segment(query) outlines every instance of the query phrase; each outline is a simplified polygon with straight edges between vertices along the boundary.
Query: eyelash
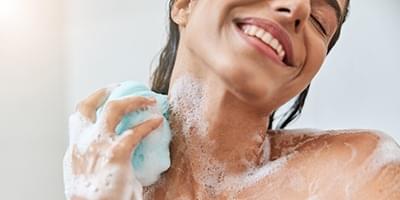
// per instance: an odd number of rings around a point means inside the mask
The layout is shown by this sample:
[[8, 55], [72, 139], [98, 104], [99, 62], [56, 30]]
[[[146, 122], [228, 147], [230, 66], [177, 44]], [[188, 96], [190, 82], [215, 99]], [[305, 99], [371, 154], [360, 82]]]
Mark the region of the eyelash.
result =
[[313, 24], [317, 26], [317, 29], [321, 32], [326, 36], [327, 35], [327, 31], [326, 30], [320, 21], [313, 15], [310, 16], [312, 17], [310, 17], [312, 21]]

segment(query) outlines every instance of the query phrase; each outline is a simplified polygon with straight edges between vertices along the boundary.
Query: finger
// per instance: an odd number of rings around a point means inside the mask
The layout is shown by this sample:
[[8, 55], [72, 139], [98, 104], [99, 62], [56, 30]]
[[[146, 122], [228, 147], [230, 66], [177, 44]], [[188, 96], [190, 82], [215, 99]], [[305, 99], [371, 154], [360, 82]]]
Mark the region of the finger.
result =
[[155, 105], [153, 104], [157, 101], [153, 98], [148, 98], [140, 96], [135, 96], [131, 97], [127, 97], [119, 100], [114, 100], [107, 103], [102, 118], [101, 122], [103, 123], [106, 133], [113, 135], [115, 134], [115, 130], [117, 126], [121, 120], [125, 115], [129, 113], [148, 106]]
[[134, 128], [128, 130], [124, 132], [116, 144], [114, 145], [112, 150], [114, 155], [118, 155], [122, 157], [123, 158], [129, 158], [131, 155], [133, 151], [141, 140], [152, 132], [160, 127], [163, 122], [163, 117], [158, 117], [160, 118], [151, 119], [144, 122], [138, 125]]
[[80, 137], [82, 133], [83, 132], [92, 125], [92, 122], [90, 121], [79, 112], [74, 112], [76, 113], [71, 114], [69, 118], [68, 130], [69, 136], [69, 144], [77, 144]]
[[92, 122], [96, 122], [96, 112], [99, 107], [104, 104], [104, 103], [110, 94], [113, 88], [117, 87], [115, 86], [111, 86], [106, 88], [100, 89], [96, 91], [80, 102], [77, 107], [77, 111], [81, 113], [81, 114]]
[[83, 161], [83, 156], [79, 151], [77, 145], [73, 145], [72, 147], [71, 156], [71, 164], [70, 162], [72, 168], [72, 172], [74, 175], [78, 175], [83, 173], [84, 170], [83, 169], [84, 162]]

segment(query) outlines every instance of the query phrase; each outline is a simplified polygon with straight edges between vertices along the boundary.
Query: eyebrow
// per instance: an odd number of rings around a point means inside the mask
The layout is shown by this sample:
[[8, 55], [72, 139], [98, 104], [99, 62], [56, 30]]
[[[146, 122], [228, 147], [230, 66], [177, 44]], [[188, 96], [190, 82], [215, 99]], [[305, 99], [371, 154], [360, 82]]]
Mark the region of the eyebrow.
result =
[[338, 24], [340, 24], [342, 20], [342, 12], [340, 7], [337, 1], [338, 0], [322, 0], [335, 10], [336, 15]]

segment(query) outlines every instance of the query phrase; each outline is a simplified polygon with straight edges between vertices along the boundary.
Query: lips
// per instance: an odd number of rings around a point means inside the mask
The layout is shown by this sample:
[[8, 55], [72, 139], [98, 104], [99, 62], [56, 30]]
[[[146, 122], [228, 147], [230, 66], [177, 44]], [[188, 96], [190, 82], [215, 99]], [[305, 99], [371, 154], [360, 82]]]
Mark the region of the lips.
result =
[[241, 19], [235, 20], [236, 25], [249, 42], [258, 49], [264, 54], [269, 57], [281, 64], [283, 64], [289, 67], [293, 67], [293, 53], [292, 44], [289, 36], [286, 31], [279, 26], [279, 25], [268, 20], [257, 18], [245, 18]]

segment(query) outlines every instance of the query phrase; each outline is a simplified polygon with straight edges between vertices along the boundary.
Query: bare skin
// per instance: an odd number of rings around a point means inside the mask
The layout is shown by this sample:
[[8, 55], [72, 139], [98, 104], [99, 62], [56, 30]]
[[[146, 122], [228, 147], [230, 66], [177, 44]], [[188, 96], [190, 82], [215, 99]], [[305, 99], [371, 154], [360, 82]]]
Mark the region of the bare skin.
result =
[[[267, 131], [269, 114], [298, 93], [309, 84], [320, 68], [325, 57], [328, 44], [338, 25], [335, 21], [335, 13], [326, 1], [312, 0], [280, 1], [276, 0], [262, 1], [243, 1], [239, 0], [215, 1], [177, 0], [171, 12], [172, 17], [180, 27], [181, 39], [169, 91], [181, 85], [180, 80], [187, 76], [191, 77], [201, 89], [194, 93], [189, 89], [169, 94], [172, 101], [178, 96], [190, 96], [194, 99], [203, 98], [202, 105], [192, 105], [206, 108], [195, 114], [207, 123], [207, 129], [203, 130], [194, 123], [188, 133], [181, 126], [192, 111], [188, 108], [173, 108], [171, 121], [175, 134], [171, 147], [172, 165], [159, 184], [146, 189], [148, 194], [155, 199], [304, 199], [312, 198], [327, 199], [373, 199], [384, 191], [394, 197], [398, 196], [398, 176], [394, 176], [388, 183], [395, 183], [386, 188], [366, 187], [376, 183], [375, 174], [386, 173], [385, 168], [398, 175], [398, 164], [389, 163], [379, 171], [370, 171], [355, 181], [359, 187], [350, 189], [345, 185], [352, 184], [353, 177], [359, 174], [361, 169], [370, 165], [366, 160], [371, 157], [381, 139], [372, 131], [356, 132], [352, 135], [342, 134], [338, 130], [335, 135], [317, 136], [310, 136], [294, 141], [291, 134], [274, 134]], [[249, 16], [272, 20], [288, 31], [294, 47], [293, 66], [288, 68], [272, 61], [242, 42], [241, 37], [236, 37], [233, 19]], [[251, 170], [258, 171], [282, 158], [285, 154], [289, 156], [287, 163], [276, 171], [261, 177], [256, 183], [247, 185], [236, 191], [231, 186], [243, 185], [244, 179], [234, 177], [244, 177]], [[320, 34], [315, 24], [310, 22], [315, 15], [324, 19], [328, 34]], [[292, 174], [300, 176], [298, 186], [290, 186]], [[339, 12], [343, 12], [346, 0], [338, 0]], [[272, 150], [269, 158], [265, 158], [265, 145], [269, 145]], [[284, 147], [285, 141], [292, 141], [293, 148]], [[190, 99], [184, 102], [179, 103], [190, 105]], [[353, 150], [358, 153], [353, 157]], [[223, 170], [218, 169], [222, 164]]]
[[[262, 158], [262, 150], [255, 151], [254, 156], [249, 156], [248, 160], [257, 158], [253, 165], [260, 169], [264, 166], [276, 162], [281, 158], [286, 156], [290, 157], [284, 166], [238, 191], [226, 187], [217, 192], [212, 188], [219, 186], [204, 187], [203, 182], [195, 178], [197, 174], [206, 173], [207, 163], [203, 163], [195, 155], [206, 155], [198, 148], [202, 141], [209, 143], [209, 139], [205, 140], [194, 132], [189, 138], [176, 133], [171, 145], [172, 167], [164, 174], [159, 183], [145, 189], [148, 199], [208, 199], [229, 199], [229, 197], [237, 199], [309, 199], [314, 193], [321, 199], [399, 199], [400, 165], [395, 163], [387, 163], [377, 171], [367, 171], [360, 179], [354, 180], [362, 168], [369, 164], [365, 161], [373, 154], [381, 137], [370, 131], [333, 131], [317, 132], [309, 130], [299, 131], [268, 131], [263, 139], [269, 141], [271, 152], [267, 161]], [[121, 169], [133, 170], [129, 164], [130, 154], [137, 143], [146, 135], [159, 126], [161, 120], [151, 120], [136, 127], [124, 137], [118, 140], [113, 144], [107, 140], [93, 141], [91, 151], [83, 155], [73, 150], [73, 172], [77, 175], [81, 174], [87, 176], [93, 175], [98, 176], [107, 171], [108, 165], [120, 167], [120, 172], [127, 172]], [[79, 105], [78, 111], [90, 121], [104, 124], [107, 130], [112, 130], [121, 118], [123, 114], [147, 105], [151, 105], [153, 101], [142, 98], [129, 99], [119, 102], [115, 102], [114, 111], [106, 115], [103, 120], [95, 118], [93, 114], [95, 108], [100, 106], [106, 96], [104, 90], [100, 90]], [[113, 187], [107, 194], [98, 199], [122, 199], [127, 179], [127, 174], [119, 174]], [[247, 166], [234, 157], [224, 174], [225, 180], [245, 172]], [[220, 151], [216, 147], [217, 151], [212, 151], [210, 156], [223, 158], [235, 154], [242, 155], [237, 151]], [[93, 165], [99, 159], [102, 152], [113, 152], [113, 156], [110, 162]], [[242, 181], [238, 179], [234, 179], [237, 183], [230, 181], [229, 185], [240, 185]], [[347, 192], [345, 187], [349, 184], [356, 187], [352, 190]], [[90, 197], [78, 196], [73, 196], [72, 199], [91, 199]], [[179, 124], [171, 120], [173, 129], [180, 128]], [[221, 174], [210, 174], [218, 179]], [[263, 145], [257, 146], [253, 149], [260, 149]], [[353, 149], [358, 153], [354, 157]], [[192, 142], [188, 147], [188, 139]], [[228, 145], [231, 140], [226, 140]], [[112, 131], [106, 131], [112, 135]], [[230, 161], [220, 159], [224, 162]], [[225, 183], [222, 179], [221, 184]]]
[[[311, 198], [332, 200], [341, 199], [361, 199], [365, 200], [386, 199], [398, 199], [400, 195], [400, 163], [387, 163], [377, 170], [361, 171], [371, 164], [367, 161], [372, 158], [378, 144], [381, 140], [380, 136], [373, 131], [365, 130], [325, 131], [300, 130], [286, 131], [268, 131], [264, 134], [257, 134], [262, 140], [254, 139], [254, 135], [230, 133], [224, 136], [225, 132], [208, 132], [205, 137], [198, 134], [194, 128], [189, 137], [183, 135], [188, 134], [180, 132], [179, 122], [172, 121], [172, 127], [176, 130], [171, 146], [172, 166], [163, 176], [159, 183], [144, 189], [147, 199], [253, 199], [257, 200], [280, 199], [307, 199]], [[250, 167], [255, 167], [254, 173], [262, 171], [263, 167], [277, 162], [284, 157], [288, 157], [286, 164], [273, 173], [265, 175], [253, 184], [246, 185], [238, 191], [225, 186], [241, 185], [244, 180], [233, 178], [240, 176], [245, 177]], [[225, 163], [224, 174], [209, 172], [214, 163], [204, 162], [204, 157], [214, 159], [216, 163]], [[215, 185], [206, 185], [200, 176], [208, 173], [210, 179], [218, 180]], [[268, 159], [264, 158], [263, 145], [270, 145], [271, 151]], [[204, 151], [204, 148], [212, 151]]]
[[[192, 106], [172, 108], [170, 121], [174, 134], [171, 146], [172, 166], [163, 176], [158, 183], [145, 189], [145, 198], [150, 199], [334, 199], [399, 199], [399, 163], [388, 163], [376, 170], [366, 171], [361, 170], [371, 165], [367, 162], [382, 139], [372, 131], [356, 131], [352, 134], [336, 131], [334, 135], [323, 132], [317, 136], [306, 130], [303, 135], [287, 131], [274, 132], [267, 131], [269, 115], [304, 89], [316, 75], [325, 58], [329, 42], [340, 25], [335, 18], [335, 10], [324, 0], [185, 0], [176, 0], [171, 13], [173, 20], [179, 27], [180, 41], [170, 86], [170, 92], [180, 85], [180, 80], [186, 76], [195, 81], [200, 90], [192, 91], [190, 87], [168, 95], [172, 104], [176, 98], [189, 96], [193, 99], [184, 99], [180, 103]], [[288, 67], [261, 53], [239, 36], [235, 21], [246, 17], [256, 17], [274, 24], [287, 34], [293, 47], [292, 61]], [[99, 122], [105, 127], [117, 123], [124, 113], [117, 111], [136, 103], [132, 102], [110, 108], [110, 113], [114, 108], [118, 114], [108, 120]], [[124, 178], [120, 183], [105, 199], [120, 199], [120, 189], [124, 187]], [[266, 167], [279, 163], [285, 158], [284, 164], [269, 173], [263, 173]], [[81, 110], [89, 117], [93, 114], [97, 104], [91, 103], [88, 107], [91, 112], [85, 112], [85, 105]], [[128, 147], [122, 154], [130, 153], [140, 138], [136, 138]], [[202, 110], [190, 110], [201, 105], [193, 105], [194, 100], [202, 98]], [[189, 114], [200, 116], [198, 121], [188, 123], [184, 118], [190, 118]], [[343, 12], [347, 0], [338, 0], [339, 12]], [[96, 175], [102, 172], [88, 170], [81, 173]], [[141, 137], [151, 132], [152, 128], [141, 131]], [[249, 176], [257, 181], [246, 181], [250, 171], [254, 174]], [[204, 130], [197, 122], [203, 122], [208, 125]], [[126, 166], [126, 159], [116, 166]], [[79, 168], [79, 162], [73, 162], [73, 167]], [[155, 122], [148, 126], [155, 128]], [[100, 146], [96, 151], [103, 152]], [[184, 127], [190, 127], [188, 132]]]
[[[288, 156], [288, 160], [283, 167], [273, 173], [263, 177], [255, 183], [242, 188], [239, 192], [228, 187], [216, 192], [215, 187], [224, 187], [224, 180], [211, 187], [206, 187], [203, 180], [198, 180], [199, 174], [210, 174], [207, 170], [208, 165], [204, 160], [193, 155], [205, 156], [200, 148], [201, 144], [192, 142], [203, 139], [194, 134], [189, 138], [191, 146], [187, 146], [187, 137], [176, 135], [171, 146], [172, 156], [172, 165], [158, 184], [147, 188], [147, 194], [155, 199], [263, 199], [307, 199], [313, 196], [318, 199], [372, 199], [398, 199], [400, 195], [400, 163], [387, 163], [377, 170], [361, 171], [370, 165], [368, 161], [372, 157], [381, 139], [379, 135], [372, 131], [366, 130], [328, 131], [297, 130], [288, 131], [283, 130], [279, 131], [270, 131], [266, 134], [271, 146], [271, 153], [268, 161], [259, 162], [256, 166], [261, 170], [264, 166], [273, 164], [283, 157]], [[231, 181], [228, 185], [242, 185], [242, 179], [233, 179], [238, 182], [232, 182], [231, 177], [240, 176], [244, 171], [243, 167], [238, 159], [229, 166], [236, 169], [230, 174], [225, 171], [223, 178]], [[217, 157], [229, 157], [230, 151], [223, 152], [215, 151], [206, 156]], [[217, 180], [221, 174], [211, 174]], [[261, 160], [262, 151], [259, 151], [257, 158]], [[347, 189], [350, 184], [353, 188], [351, 190]], [[362, 177], [356, 179], [357, 175]]]
[[[122, 136], [116, 136], [115, 129], [124, 115], [128, 113], [154, 104], [156, 100], [143, 97], [131, 97], [109, 102], [106, 106], [104, 113], [96, 120], [96, 110], [103, 105], [111, 90], [110, 88], [104, 88], [97, 91], [82, 101], [77, 107], [77, 113], [71, 116], [70, 123], [75, 123], [75, 126], [70, 127], [70, 149], [66, 154], [64, 160], [65, 163], [64, 170], [69, 171], [71, 180], [65, 183], [68, 191], [68, 198], [73, 200], [96, 199], [102, 200], [113, 199], [125, 200], [136, 199], [142, 199], [142, 187], [135, 178], [134, 171], [130, 160], [133, 151], [142, 138], [149, 134], [161, 125], [163, 118], [150, 119], [124, 132]], [[92, 136], [86, 149], [83, 150], [78, 147], [82, 141], [90, 135]], [[73, 178], [78, 176], [78, 180]], [[75, 131], [73, 128], [79, 128]]]

